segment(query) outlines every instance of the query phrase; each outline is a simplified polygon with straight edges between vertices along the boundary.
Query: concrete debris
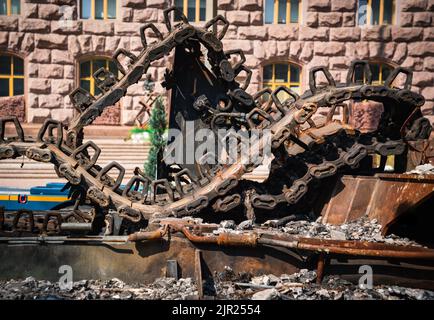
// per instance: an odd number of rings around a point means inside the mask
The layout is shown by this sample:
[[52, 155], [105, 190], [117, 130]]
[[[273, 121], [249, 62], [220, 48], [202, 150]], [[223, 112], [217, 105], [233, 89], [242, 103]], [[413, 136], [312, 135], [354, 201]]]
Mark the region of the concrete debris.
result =
[[397, 245], [409, 245], [420, 246], [419, 244], [407, 238], [402, 238], [392, 234], [388, 235], [384, 237], [381, 233], [381, 226], [376, 219], [370, 220], [366, 216], [352, 222], [340, 225], [322, 224], [320, 220], [314, 221], [301, 220], [297, 221], [292, 221], [286, 224], [282, 229], [286, 233], [308, 238], [315, 238], [339, 240], [355, 240], [386, 243]]
[[344, 232], [337, 230], [330, 230], [330, 235], [332, 239], [337, 240], [346, 240], [346, 234]]
[[[301, 269], [299, 273], [277, 277], [273, 275], [264, 275], [261, 277], [253, 277], [250, 282], [251, 286], [250, 288], [247, 283], [241, 286], [230, 282], [220, 282], [216, 284], [219, 299], [242, 299], [265, 300], [281, 299], [282, 300], [434, 300], [434, 292], [426, 290], [384, 285], [377, 286], [367, 289], [362, 288], [337, 276], [326, 276], [321, 284], [316, 284], [316, 272], [305, 269]], [[269, 282], [272, 276], [278, 279], [273, 288], [262, 289], [258, 286]]]
[[274, 288], [270, 289], [268, 289], [260, 291], [252, 295], [252, 300], [275, 300], [279, 298], [280, 297], [280, 293]]
[[238, 229], [243, 230], [249, 230], [253, 228], [253, 221], [251, 220], [244, 220], [246, 221], [242, 221], [237, 227]]
[[227, 266], [225, 266], [223, 272], [219, 272], [214, 275], [215, 278], [220, 282], [225, 282], [229, 281], [232, 282], [236, 282], [236, 281], [248, 283], [249, 282], [253, 279], [250, 273], [246, 272], [236, 274], [231, 267]]
[[414, 168], [416, 169], [414, 169], [409, 172], [406, 173], [408, 174], [417, 174], [421, 175], [428, 174], [434, 174], [434, 167], [432, 164], [428, 163], [427, 164], [419, 165]]
[[[366, 289], [360, 287], [337, 276], [326, 276], [320, 285], [316, 283], [317, 276], [315, 271], [304, 269], [291, 275], [285, 274], [278, 276], [271, 274], [253, 277], [246, 273], [235, 274], [231, 267], [225, 267], [223, 272], [215, 273], [209, 286], [204, 288], [205, 293], [213, 292], [217, 299], [288, 300], [434, 300], [434, 291], [394, 286], [381, 285]], [[117, 278], [105, 281], [95, 280], [83, 280], [74, 282], [71, 287], [61, 289], [58, 283], [28, 277], [23, 280], [0, 281], [0, 299], [29, 300], [136, 300], [184, 300], [197, 298], [198, 292], [196, 286], [191, 278], [184, 278], [177, 281], [172, 278], [159, 278], [150, 284], [127, 284]]]
[[225, 221], [221, 221], [220, 224], [221, 228], [226, 229], [235, 229], [237, 227], [236, 223], [232, 220], [223, 220]]
[[276, 285], [279, 281], [280, 283], [280, 278], [272, 274], [268, 275], [268, 285]]
[[252, 220], [247, 220], [243, 221], [237, 225], [234, 220], [224, 220], [220, 222], [219, 230], [222, 232], [228, 230], [249, 230], [253, 229], [254, 224]]
[[262, 276], [264, 277], [254, 277], [251, 279], [251, 283], [255, 284], [256, 285], [268, 285], [269, 283], [269, 278], [266, 276]]
[[42, 280], [37, 280], [31, 276], [21, 281], [19, 280], [0, 281], [0, 299], [17, 300], [68, 300], [72, 299], [77, 300], [128, 300], [133, 299], [156, 300], [182, 300], [191, 299], [198, 295], [196, 286], [191, 278], [187, 278], [176, 280], [172, 278], [158, 278], [153, 283], [146, 285], [129, 285], [120, 280], [115, 278], [107, 281], [93, 280], [84, 280], [73, 282], [72, 286], [60, 287], [58, 282], [53, 282]]
[[[321, 222], [322, 216], [313, 221], [307, 219], [291, 221], [279, 230], [292, 235], [308, 238], [314, 238], [338, 240], [353, 240], [384, 243], [389, 244], [406, 246], [410, 245], [415, 246], [422, 246], [408, 238], [403, 238], [393, 234], [385, 236], [381, 235], [382, 227], [375, 218], [371, 220], [365, 216], [351, 222], [339, 225], [332, 225], [328, 223], [324, 224]], [[226, 220], [221, 222], [219, 227], [212, 232], [216, 235], [224, 232], [228, 232], [241, 234], [245, 230], [253, 228], [253, 222], [250, 220], [243, 221], [237, 226], [233, 220]], [[270, 220], [261, 225], [271, 231], [277, 230], [270, 225], [273, 220]]]

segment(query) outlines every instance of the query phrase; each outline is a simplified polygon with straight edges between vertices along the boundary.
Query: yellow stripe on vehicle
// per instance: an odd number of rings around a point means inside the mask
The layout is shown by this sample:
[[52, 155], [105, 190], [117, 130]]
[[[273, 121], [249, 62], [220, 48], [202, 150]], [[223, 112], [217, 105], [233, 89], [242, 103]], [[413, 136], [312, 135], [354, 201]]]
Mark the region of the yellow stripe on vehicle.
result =
[[[70, 198], [63, 196], [49, 196], [29, 195], [24, 195], [27, 196], [27, 201], [32, 201], [51, 202], [63, 202], [69, 200], [70, 200]], [[0, 200], [7, 201], [18, 201], [18, 195], [0, 195]]]
[[26, 199], [29, 201], [35, 201], [54, 202], [61, 202], [69, 200], [69, 198], [68, 197], [60, 196], [49, 196], [51, 197], [45, 196], [39, 196], [31, 195]]

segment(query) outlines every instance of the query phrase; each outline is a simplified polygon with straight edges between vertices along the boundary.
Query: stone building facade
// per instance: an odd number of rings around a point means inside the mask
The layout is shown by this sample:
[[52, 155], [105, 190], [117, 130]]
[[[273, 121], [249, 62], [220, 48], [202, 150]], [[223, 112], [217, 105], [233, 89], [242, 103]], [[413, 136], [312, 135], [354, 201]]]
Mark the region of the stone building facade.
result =
[[[351, 59], [365, 59], [381, 65], [410, 67], [414, 70], [413, 89], [423, 94], [427, 100], [422, 111], [434, 123], [434, 0], [393, 0], [393, 20], [391, 24], [370, 25], [370, 22], [360, 25], [361, 4], [373, 5], [371, 0], [299, 0], [297, 13], [288, 7], [288, 12], [298, 15], [297, 21], [283, 24], [265, 23], [266, 13], [267, 0], [230, 0], [204, 1], [196, 0], [201, 5], [206, 5], [206, 18], [216, 13], [224, 15], [231, 24], [224, 41], [225, 50], [240, 48], [245, 52], [247, 59], [246, 65], [254, 70], [249, 91], [253, 93], [261, 88], [275, 69], [266, 66], [287, 64], [295, 66], [299, 73], [294, 82], [301, 92], [308, 88], [308, 72], [314, 66], [327, 66], [337, 81], [344, 81]], [[24, 65], [24, 88], [20, 95], [0, 98], [0, 115], [13, 114], [30, 123], [40, 122], [49, 117], [62, 120], [72, 116], [74, 111], [67, 95], [72, 89], [80, 84], [80, 62], [93, 57], [111, 57], [117, 48], [124, 48], [138, 55], [142, 48], [138, 29], [145, 23], [154, 22], [160, 30], [166, 30], [163, 21], [163, 9], [175, 4], [174, 0], [113, 0], [116, 5], [116, 16], [113, 20], [81, 19], [82, 0], [21, 0], [20, 14], [0, 15], [0, 54], [22, 58]], [[130, 125], [140, 106], [139, 102], [144, 94], [142, 82], [129, 88], [128, 94], [99, 120], [100, 124]], [[157, 81], [161, 81], [166, 68], [171, 61], [171, 55], [153, 64], [148, 73]], [[282, 14], [278, 3], [273, 9], [273, 14]], [[163, 90], [158, 83], [155, 90]], [[386, 0], [377, 1], [382, 5]], [[187, 3], [182, 0], [176, 3]]]

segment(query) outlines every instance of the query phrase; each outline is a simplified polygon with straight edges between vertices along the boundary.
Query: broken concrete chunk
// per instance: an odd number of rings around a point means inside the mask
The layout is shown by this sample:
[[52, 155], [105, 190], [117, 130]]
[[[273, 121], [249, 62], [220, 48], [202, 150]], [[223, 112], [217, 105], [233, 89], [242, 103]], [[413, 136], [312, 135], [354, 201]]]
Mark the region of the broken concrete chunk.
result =
[[273, 289], [268, 289], [260, 291], [254, 294], [253, 295], [251, 299], [254, 300], [275, 300], [279, 298], [280, 296], [280, 294], [276, 289], [272, 288]]

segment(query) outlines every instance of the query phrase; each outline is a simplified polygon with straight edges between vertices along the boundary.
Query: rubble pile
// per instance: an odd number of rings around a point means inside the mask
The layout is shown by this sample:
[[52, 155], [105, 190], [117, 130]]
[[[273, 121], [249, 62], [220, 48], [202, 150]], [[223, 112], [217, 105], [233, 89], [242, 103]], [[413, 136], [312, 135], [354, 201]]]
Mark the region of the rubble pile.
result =
[[[349, 223], [339, 225], [323, 224], [321, 221], [322, 217], [319, 217], [316, 221], [302, 220], [291, 221], [284, 226], [278, 229], [270, 227], [272, 222], [276, 223], [278, 220], [269, 220], [261, 226], [271, 231], [276, 230], [282, 231], [291, 235], [308, 238], [316, 238], [338, 240], [354, 240], [372, 242], [377, 242], [389, 244], [406, 246], [410, 245], [417, 246], [422, 246], [408, 238], [403, 238], [393, 234], [385, 236], [381, 235], [381, 230], [382, 226], [378, 223], [376, 219], [370, 220], [366, 215]], [[242, 221], [238, 226], [233, 220], [225, 220], [220, 223], [220, 227], [213, 232], [217, 234], [223, 232], [241, 232], [247, 230], [252, 229], [253, 225], [251, 220]]]
[[198, 295], [196, 287], [191, 278], [187, 278], [176, 280], [173, 278], [157, 278], [153, 283], [146, 285], [139, 284], [133, 285], [128, 285], [122, 281], [115, 278], [107, 281], [93, 280], [84, 280], [73, 282], [72, 288], [61, 288], [58, 282], [53, 282], [42, 280], [37, 280], [33, 277], [29, 277], [24, 280], [18, 280], [0, 281], [0, 299], [39, 300], [61, 300], [65, 299], [88, 300], [128, 300], [133, 299], [160, 300], [184, 300]]
[[[434, 292], [426, 290], [382, 285], [367, 289], [362, 288], [336, 276], [326, 276], [321, 285], [316, 284], [316, 272], [303, 269], [294, 274], [277, 276], [272, 274], [253, 277], [247, 273], [235, 274], [230, 267], [226, 267], [225, 271], [215, 274], [213, 280], [206, 282], [204, 290], [205, 294], [215, 296], [216, 299], [229, 299], [236, 300], [241, 299], [264, 300], [434, 300]], [[176, 280], [172, 278], [159, 278], [149, 285], [138, 284], [129, 285], [117, 278], [105, 281], [95, 280], [84, 280], [73, 282], [72, 288], [61, 288], [57, 282], [53, 283], [45, 280], [37, 280], [31, 276], [23, 280], [0, 281], [0, 299], [29, 300], [123, 300], [180, 300], [197, 299], [198, 295], [197, 287], [192, 279], [188, 278]]]
[[426, 164], [421, 165], [414, 167], [416, 168], [408, 172], [406, 173], [408, 174], [417, 174], [421, 175], [430, 174], [434, 174], [434, 167], [432, 164], [428, 163]]
[[370, 220], [366, 217], [363, 217], [354, 221], [340, 225], [322, 224], [321, 217], [315, 221], [300, 220], [298, 221], [292, 221], [286, 224], [281, 230], [286, 233], [309, 238], [317, 238], [339, 240], [353, 240], [373, 242], [378, 242], [396, 245], [407, 245], [420, 246], [419, 244], [407, 238], [402, 238], [392, 234], [385, 236], [381, 235], [381, 226], [376, 219]]
[[[382, 285], [371, 288], [362, 288], [337, 276], [329, 276], [325, 277], [321, 285], [315, 283], [316, 279], [316, 272], [303, 269], [297, 274], [276, 276], [271, 274], [252, 278], [247, 282], [224, 281], [224, 277], [216, 285], [218, 288], [219, 298], [230, 299], [275, 300], [434, 300], [434, 292], [421, 289], [415, 289], [396, 286], [390, 286]], [[231, 269], [225, 272], [231, 272]]]

